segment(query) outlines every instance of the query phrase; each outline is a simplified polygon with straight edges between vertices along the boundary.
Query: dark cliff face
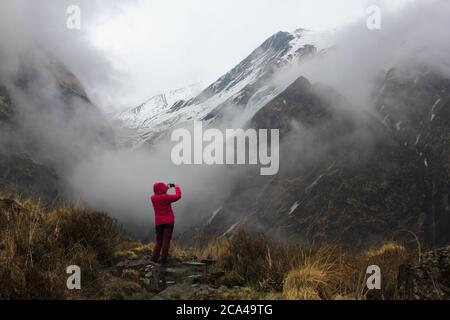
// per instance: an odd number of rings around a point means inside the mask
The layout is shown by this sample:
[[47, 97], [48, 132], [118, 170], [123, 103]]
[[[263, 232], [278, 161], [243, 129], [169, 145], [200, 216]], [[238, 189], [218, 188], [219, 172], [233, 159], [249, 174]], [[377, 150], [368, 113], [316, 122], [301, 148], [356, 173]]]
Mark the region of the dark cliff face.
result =
[[[353, 113], [354, 108], [333, 90], [319, 85], [312, 85], [304, 78], [299, 79], [256, 114], [251, 123], [254, 128], [280, 128], [282, 138], [280, 174], [273, 178], [260, 178], [250, 197], [240, 197], [237, 192], [215, 218], [221, 224], [215, 224], [213, 219], [201, 234], [205, 235], [214, 228], [223, 232], [229, 229], [231, 223], [258, 232], [262, 232], [280, 239], [298, 242], [329, 242], [351, 248], [369, 247], [390, 240], [414, 242], [411, 231], [429, 246], [438, 246], [450, 243], [449, 169], [450, 165], [450, 116], [449, 112], [450, 92], [450, 80], [424, 70], [412, 76], [392, 70], [380, 84], [375, 96], [376, 113]], [[243, 177], [240, 186], [253, 185], [251, 177]], [[240, 209], [235, 203], [245, 203], [245, 211]], [[224, 225], [224, 216], [230, 216], [228, 225]]]
[[[64, 148], [69, 150], [70, 146], [65, 147], [63, 142], [57, 147], [58, 136], [61, 132], [60, 128], [67, 128], [67, 133], [74, 128], [79, 128], [81, 137], [88, 139], [92, 137], [104, 142], [112, 140], [105, 123], [94, 119], [101, 119], [100, 113], [91, 103], [79, 80], [62, 64], [50, 58], [41, 65], [36, 65], [27, 61], [21, 65], [14, 76], [0, 75], [0, 122], [0, 194], [19, 194], [23, 196], [39, 197], [43, 202], [50, 203], [61, 193], [63, 183], [60, 176], [65, 167], [59, 160], [59, 149]], [[74, 136], [72, 141], [76, 143], [78, 138]], [[50, 137], [51, 142], [46, 141], [44, 137]], [[85, 114], [85, 120], [79, 117]]]
[[291, 131], [292, 124], [295, 120], [307, 128], [311, 128], [327, 121], [332, 117], [332, 109], [329, 102], [325, 98], [318, 94], [318, 88], [314, 87], [306, 78], [300, 77], [281, 94], [258, 112], [256, 114], [251, 121], [250, 127], [258, 129], [280, 129], [281, 136], [284, 136]]
[[34, 159], [32, 155], [28, 152], [22, 143], [22, 138], [19, 133], [19, 129], [14, 117], [14, 105], [8, 91], [5, 86], [0, 86], [0, 133], [2, 136], [0, 139], [1, 150], [0, 151], [0, 191], [2, 195], [17, 194], [24, 196], [33, 196], [41, 198], [44, 202], [48, 202], [57, 197], [59, 180], [55, 171], [47, 166]]
[[[415, 176], [414, 184], [406, 187], [404, 192], [410, 192], [414, 185], [420, 186], [422, 192], [416, 195], [421, 199], [419, 204], [420, 216], [424, 220], [423, 225], [424, 235], [428, 243], [437, 246], [450, 243], [450, 207], [449, 203], [450, 187], [450, 79], [446, 79], [425, 69], [420, 69], [420, 74], [414, 73], [406, 75], [394, 69], [388, 74], [377, 102], [378, 111], [384, 119], [383, 123], [390, 134], [397, 141], [403, 144], [405, 151], [414, 154], [416, 168], [411, 179]], [[408, 166], [410, 163], [400, 163], [399, 166]]]

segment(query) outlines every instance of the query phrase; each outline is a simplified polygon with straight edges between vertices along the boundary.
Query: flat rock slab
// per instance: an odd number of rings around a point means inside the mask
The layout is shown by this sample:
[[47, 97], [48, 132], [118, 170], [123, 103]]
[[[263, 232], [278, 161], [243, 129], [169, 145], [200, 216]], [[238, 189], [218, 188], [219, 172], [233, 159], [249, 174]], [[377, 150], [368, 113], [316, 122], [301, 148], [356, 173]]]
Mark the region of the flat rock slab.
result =
[[208, 265], [208, 264], [201, 262], [183, 262], [183, 264], [187, 266], [198, 267], [207, 267]]
[[173, 274], [181, 273], [187, 270], [183, 268], [166, 268], [165, 271], [166, 273]]

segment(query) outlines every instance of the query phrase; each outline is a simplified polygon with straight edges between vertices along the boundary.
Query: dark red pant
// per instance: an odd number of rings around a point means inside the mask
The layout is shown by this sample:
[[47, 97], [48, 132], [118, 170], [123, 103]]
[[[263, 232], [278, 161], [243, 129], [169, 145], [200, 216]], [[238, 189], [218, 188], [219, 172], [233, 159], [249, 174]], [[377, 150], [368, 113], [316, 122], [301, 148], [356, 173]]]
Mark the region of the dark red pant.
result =
[[170, 247], [170, 243], [171, 241], [174, 228], [174, 224], [166, 224], [162, 225], [157, 225], [156, 228], [156, 242], [153, 251], [152, 255], [154, 258], [158, 258], [160, 256], [167, 257], [169, 252]]

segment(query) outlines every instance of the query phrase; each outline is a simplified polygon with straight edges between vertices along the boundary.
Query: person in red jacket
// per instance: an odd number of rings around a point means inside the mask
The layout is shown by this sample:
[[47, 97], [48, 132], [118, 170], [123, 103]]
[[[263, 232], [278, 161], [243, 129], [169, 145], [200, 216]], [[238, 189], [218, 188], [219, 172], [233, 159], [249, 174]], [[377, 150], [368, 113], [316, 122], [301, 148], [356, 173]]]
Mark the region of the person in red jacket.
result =
[[[156, 263], [160, 257], [160, 264], [166, 264], [170, 246], [170, 244], [174, 228], [175, 218], [171, 204], [181, 199], [181, 190], [178, 184], [170, 184], [166, 185], [165, 183], [158, 182], [154, 184], [154, 195], [150, 198], [154, 209], [155, 216], [156, 236], [156, 242], [152, 254], [152, 261]], [[175, 187], [175, 194], [167, 194], [168, 189]]]

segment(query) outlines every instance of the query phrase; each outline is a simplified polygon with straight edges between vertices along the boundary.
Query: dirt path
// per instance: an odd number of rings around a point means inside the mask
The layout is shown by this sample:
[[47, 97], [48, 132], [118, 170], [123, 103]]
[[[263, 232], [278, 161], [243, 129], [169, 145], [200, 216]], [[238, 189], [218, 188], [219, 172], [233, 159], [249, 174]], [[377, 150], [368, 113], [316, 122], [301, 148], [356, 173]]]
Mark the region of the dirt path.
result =
[[169, 259], [169, 263], [165, 266], [153, 263], [148, 255], [141, 255], [131, 259], [126, 259], [118, 263], [114, 268], [108, 271], [114, 276], [122, 278], [130, 274], [134, 276], [135, 281], [152, 295], [151, 299], [156, 300], [198, 300], [223, 299], [239, 295], [245, 288], [237, 286], [229, 287], [218, 284], [217, 280], [224, 274], [219, 272], [214, 272], [213, 261], [185, 261], [175, 258]]

